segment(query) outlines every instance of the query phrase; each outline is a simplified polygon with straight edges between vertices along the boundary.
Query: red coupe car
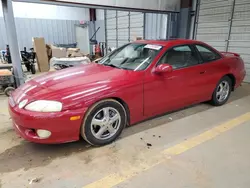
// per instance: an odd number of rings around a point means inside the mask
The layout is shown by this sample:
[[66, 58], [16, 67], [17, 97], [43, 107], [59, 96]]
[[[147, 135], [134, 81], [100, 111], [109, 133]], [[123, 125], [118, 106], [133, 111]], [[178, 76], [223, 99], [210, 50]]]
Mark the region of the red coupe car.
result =
[[62, 143], [76, 141], [82, 137], [90, 144], [98, 146], [111, 143], [119, 136], [125, 127], [160, 114], [175, 110], [194, 104], [209, 101], [217, 107], [226, 103], [232, 91], [240, 85], [246, 74], [243, 61], [237, 53], [221, 53], [203, 42], [188, 40], [170, 40], [168, 41], [138, 41], [125, 45], [109, 54], [97, 64], [93, 63], [63, 70], [38, 77], [26, 83], [13, 92], [9, 99], [9, 109], [15, 130], [24, 138], [32, 142], [43, 143]]

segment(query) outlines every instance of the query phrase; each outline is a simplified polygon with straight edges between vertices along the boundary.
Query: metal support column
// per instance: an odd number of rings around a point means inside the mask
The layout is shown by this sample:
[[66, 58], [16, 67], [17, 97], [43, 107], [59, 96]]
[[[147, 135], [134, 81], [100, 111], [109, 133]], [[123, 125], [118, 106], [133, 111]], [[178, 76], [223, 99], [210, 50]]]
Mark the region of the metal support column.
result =
[[106, 50], [105, 55], [109, 54], [108, 53], [108, 46], [107, 33], [107, 11], [105, 8], [104, 12], [104, 16], [105, 26], [105, 48]]
[[231, 34], [231, 30], [233, 21], [234, 14], [235, 4], [235, 0], [233, 0], [232, 4], [230, 17], [229, 20], [229, 26], [227, 38], [226, 43], [225, 51], [227, 52], [229, 47], [230, 38]]
[[16, 32], [15, 21], [13, 11], [12, 0], [1, 0], [2, 4], [3, 13], [5, 24], [7, 36], [8, 41], [11, 55], [13, 68], [14, 72], [15, 79], [16, 81], [16, 85], [19, 86], [23, 84], [24, 82], [22, 67], [21, 62], [19, 49], [18, 44], [17, 34]]
[[147, 39], [146, 38], [146, 13], [144, 13], [143, 16], [143, 40]]
[[118, 12], [116, 9], [116, 48], [120, 47], [118, 45]]
[[130, 30], [131, 26], [131, 12], [129, 12], [128, 15], [128, 44], [131, 40], [131, 28]]
[[197, 35], [196, 37], [197, 33], [199, 18], [200, 6], [201, 0], [197, 0], [196, 4], [195, 17], [193, 30], [192, 39], [194, 39], [194, 41], [197, 37]]

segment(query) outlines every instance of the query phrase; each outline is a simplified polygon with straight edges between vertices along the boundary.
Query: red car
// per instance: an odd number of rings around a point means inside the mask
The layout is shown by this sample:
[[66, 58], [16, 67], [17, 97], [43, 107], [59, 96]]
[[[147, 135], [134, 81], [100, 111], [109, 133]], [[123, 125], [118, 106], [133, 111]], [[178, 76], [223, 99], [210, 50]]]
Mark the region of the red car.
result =
[[47, 74], [36, 78], [19, 87], [9, 98], [9, 109], [15, 130], [24, 138], [32, 142], [43, 143], [62, 143], [76, 141], [82, 137], [91, 144], [99, 146], [111, 143], [120, 135], [124, 127], [161, 114], [194, 104], [209, 101], [217, 107], [226, 103], [232, 91], [240, 85], [246, 74], [243, 61], [237, 53], [221, 53], [203, 42], [188, 40], [171, 40], [169, 41], [139, 41], [125, 45], [104, 58], [98, 64], [94, 63]]

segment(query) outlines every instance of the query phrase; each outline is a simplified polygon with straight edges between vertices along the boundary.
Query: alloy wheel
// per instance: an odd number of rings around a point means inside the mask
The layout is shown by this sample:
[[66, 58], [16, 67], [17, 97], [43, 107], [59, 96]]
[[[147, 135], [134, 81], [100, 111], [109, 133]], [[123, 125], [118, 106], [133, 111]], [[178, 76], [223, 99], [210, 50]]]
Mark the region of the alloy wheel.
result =
[[230, 86], [228, 82], [226, 81], [222, 81], [217, 88], [216, 95], [216, 97], [219, 102], [224, 102], [228, 97], [230, 93]]
[[119, 112], [114, 108], [110, 107], [104, 107], [95, 114], [92, 119], [91, 124], [91, 131], [93, 135], [96, 139], [103, 140], [109, 139], [115, 135], [119, 129], [121, 125], [121, 116]]

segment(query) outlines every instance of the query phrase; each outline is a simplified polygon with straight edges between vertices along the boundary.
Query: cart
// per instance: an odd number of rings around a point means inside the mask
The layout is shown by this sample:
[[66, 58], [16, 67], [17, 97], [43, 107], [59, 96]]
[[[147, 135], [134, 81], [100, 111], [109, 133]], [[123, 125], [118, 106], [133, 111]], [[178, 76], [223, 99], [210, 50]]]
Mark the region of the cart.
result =
[[15, 84], [15, 80], [13, 75], [11, 71], [7, 69], [0, 69], [0, 89], [4, 91], [4, 93], [6, 96], [10, 96], [11, 92], [15, 90], [16, 86]]

